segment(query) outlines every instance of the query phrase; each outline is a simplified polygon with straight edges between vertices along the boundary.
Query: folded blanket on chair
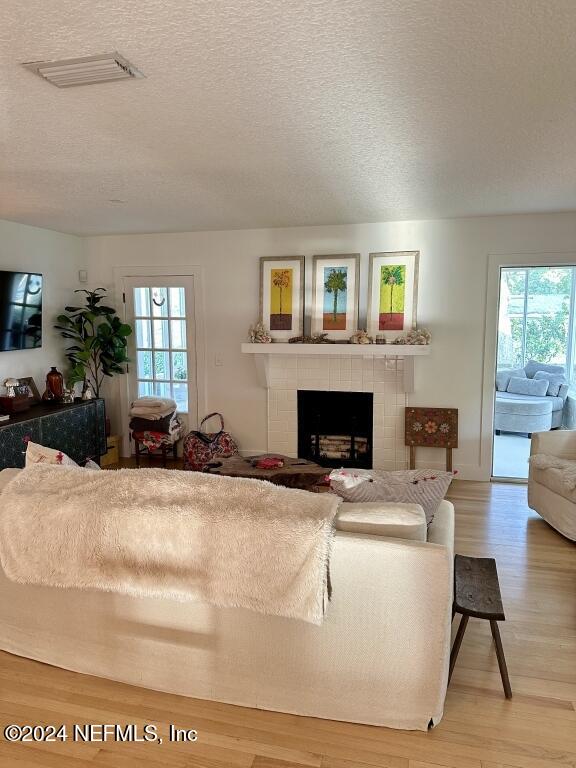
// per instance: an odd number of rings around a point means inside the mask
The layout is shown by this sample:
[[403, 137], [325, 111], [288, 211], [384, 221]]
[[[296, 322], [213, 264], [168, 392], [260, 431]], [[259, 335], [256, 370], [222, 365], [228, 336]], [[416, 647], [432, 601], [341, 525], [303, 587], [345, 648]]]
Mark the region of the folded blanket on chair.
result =
[[178, 404], [172, 398], [163, 398], [151, 396], [143, 396], [134, 400], [131, 405], [139, 409], [144, 408], [148, 408], [156, 411], [160, 410], [164, 410], [167, 408], [171, 408], [172, 410], [176, 410]]
[[15, 582], [55, 587], [102, 590], [133, 595], [206, 602], [221, 607], [241, 607], [268, 614], [301, 619], [318, 625], [322, 622], [328, 591], [328, 567], [333, 521], [340, 500], [335, 496], [279, 487], [263, 481], [180, 471], [153, 469], [94, 472], [75, 467], [36, 464], [21, 471], [6, 487], [0, 497], [0, 559], [6, 575]]
[[129, 426], [132, 431], [137, 432], [151, 430], [164, 433], [169, 433], [172, 429], [176, 428], [178, 423], [173, 412], [159, 419], [151, 419], [140, 417], [133, 417], [130, 421]]
[[142, 418], [151, 421], [159, 421], [167, 416], [169, 416], [175, 411], [174, 407], [170, 406], [157, 410], [149, 408], [139, 408], [133, 406], [130, 410], [130, 416], [133, 418]]

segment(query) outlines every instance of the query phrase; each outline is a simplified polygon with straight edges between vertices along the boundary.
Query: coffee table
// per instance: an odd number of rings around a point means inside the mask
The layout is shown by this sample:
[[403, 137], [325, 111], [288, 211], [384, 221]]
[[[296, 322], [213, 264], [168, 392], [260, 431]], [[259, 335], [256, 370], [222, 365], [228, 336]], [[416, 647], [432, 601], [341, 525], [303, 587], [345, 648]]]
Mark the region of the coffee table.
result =
[[[266, 480], [272, 483], [286, 487], [307, 490], [316, 490], [330, 471], [313, 462], [304, 459], [290, 457], [279, 454], [263, 454], [258, 456], [244, 457], [237, 455], [227, 458], [222, 458], [209, 464], [206, 471], [212, 474]], [[280, 458], [285, 462], [283, 467], [271, 469], [262, 469], [255, 466], [256, 461], [266, 457]]]

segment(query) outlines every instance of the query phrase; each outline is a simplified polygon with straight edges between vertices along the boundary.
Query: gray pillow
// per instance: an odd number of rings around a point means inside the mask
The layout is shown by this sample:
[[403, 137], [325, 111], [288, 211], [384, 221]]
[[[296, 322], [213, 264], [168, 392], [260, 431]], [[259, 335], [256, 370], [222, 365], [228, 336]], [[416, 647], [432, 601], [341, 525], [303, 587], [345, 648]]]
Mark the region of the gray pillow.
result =
[[497, 371], [496, 376], [496, 391], [506, 391], [509, 382], [511, 377], [516, 377], [525, 378], [526, 376], [523, 368], [518, 369], [504, 369]]
[[564, 367], [560, 365], [548, 364], [544, 364], [534, 360], [530, 360], [525, 366], [525, 373], [528, 378], [533, 378], [536, 372], [540, 371], [544, 371], [548, 373], [561, 375], [565, 373]]
[[542, 380], [516, 377], [512, 377], [508, 383], [507, 392], [517, 394], [543, 397], [546, 396], [548, 388], [548, 380]]
[[[345, 501], [357, 504], [376, 501], [397, 503], [420, 504], [424, 511], [428, 526], [433, 521], [436, 510], [443, 499], [454, 476], [453, 472], [428, 470], [396, 470], [392, 471], [347, 469], [345, 470], [334, 470], [330, 475], [330, 489]], [[359, 482], [351, 487], [347, 487], [346, 476], [356, 478]]]
[[559, 396], [561, 386], [567, 383], [564, 375], [552, 374], [545, 371], [537, 371], [534, 375], [533, 380], [544, 380], [548, 381], [547, 395], [555, 397]]

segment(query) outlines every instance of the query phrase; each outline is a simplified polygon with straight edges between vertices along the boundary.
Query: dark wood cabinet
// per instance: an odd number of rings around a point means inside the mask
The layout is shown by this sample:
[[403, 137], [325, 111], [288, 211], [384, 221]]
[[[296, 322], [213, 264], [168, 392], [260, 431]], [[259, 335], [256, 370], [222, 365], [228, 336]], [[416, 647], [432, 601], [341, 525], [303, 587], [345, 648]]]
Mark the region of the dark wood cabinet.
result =
[[9, 421], [0, 423], [0, 469], [11, 467], [23, 467], [27, 441], [29, 440], [62, 451], [79, 463], [83, 463], [89, 458], [99, 462], [100, 456], [106, 453], [107, 447], [105, 428], [105, 403], [101, 398], [88, 401], [81, 401], [65, 405], [36, 405], [25, 412], [12, 415]]

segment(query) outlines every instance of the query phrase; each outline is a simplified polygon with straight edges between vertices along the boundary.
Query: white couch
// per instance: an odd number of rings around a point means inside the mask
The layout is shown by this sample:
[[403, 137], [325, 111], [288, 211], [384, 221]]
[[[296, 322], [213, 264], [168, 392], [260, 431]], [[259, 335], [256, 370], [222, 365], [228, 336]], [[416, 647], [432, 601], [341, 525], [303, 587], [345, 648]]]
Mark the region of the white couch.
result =
[[[322, 627], [239, 609], [220, 609], [210, 605], [123, 596], [109, 593], [19, 585], [8, 580], [0, 569], [0, 649], [59, 667], [158, 690], [256, 708], [398, 728], [424, 730], [441, 720], [447, 683], [453, 582], [454, 509], [449, 502], [442, 502], [425, 540], [411, 525], [413, 540], [380, 536], [379, 515], [373, 506], [363, 515], [369, 528], [363, 529], [361, 505], [343, 505], [338, 525], [347, 529], [336, 532], [330, 566], [333, 595]], [[414, 514], [414, 505], [398, 505], [395, 525]], [[0, 474], [1, 486], [18, 470], [6, 470]]]
[[[530, 464], [528, 484], [528, 505], [553, 527], [569, 539], [576, 541], [576, 491], [569, 491], [562, 482], [561, 470], [555, 468], [539, 469]], [[547, 454], [576, 462], [576, 431], [566, 430], [561, 431], [533, 433], [531, 444], [531, 455], [538, 454]]]
[[496, 389], [494, 419], [494, 427], [497, 435], [501, 432], [526, 433], [530, 436], [534, 432], [544, 431], [561, 427], [563, 422], [563, 413], [569, 386], [565, 383], [561, 385], [557, 396], [542, 395], [538, 396], [508, 392], [507, 388], [512, 377], [517, 377], [533, 380], [537, 372], [542, 379], [542, 374], [549, 374], [553, 376], [564, 376], [565, 370], [563, 366], [546, 364], [531, 360], [521, 369], [500, 369], [496, 375]]

